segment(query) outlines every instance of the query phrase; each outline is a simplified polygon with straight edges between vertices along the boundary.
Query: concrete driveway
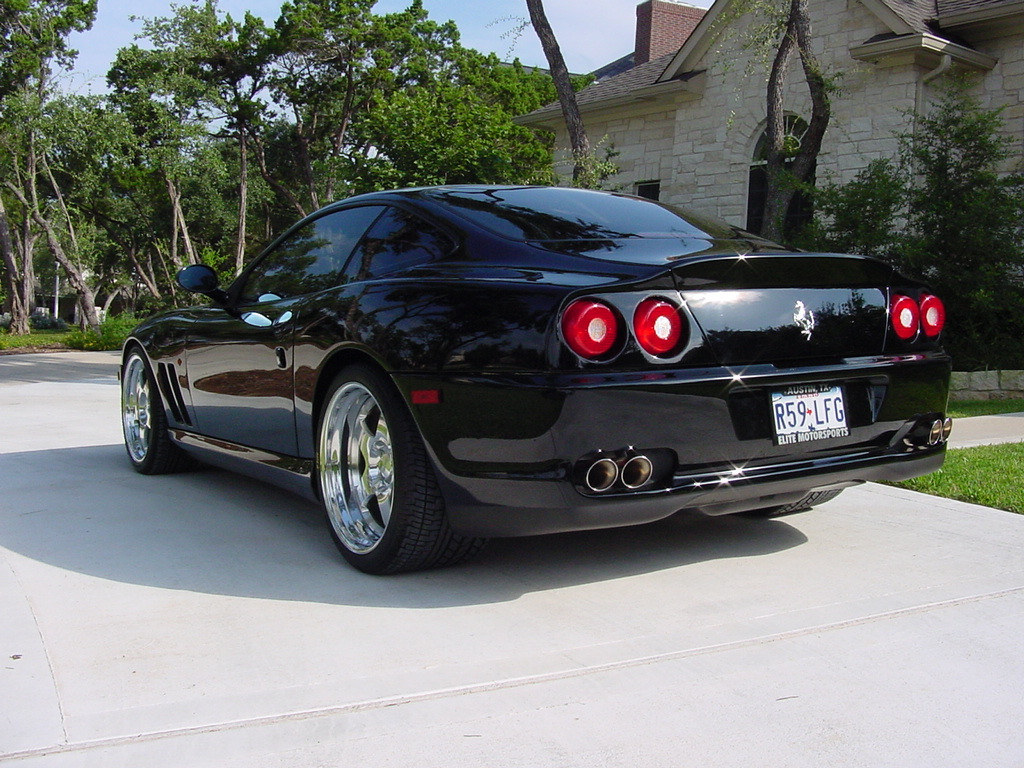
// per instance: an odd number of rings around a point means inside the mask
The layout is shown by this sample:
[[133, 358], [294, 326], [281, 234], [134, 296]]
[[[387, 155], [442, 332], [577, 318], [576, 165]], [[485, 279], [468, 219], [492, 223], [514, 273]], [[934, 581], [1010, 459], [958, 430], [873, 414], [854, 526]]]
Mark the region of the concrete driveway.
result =
[[68, 353], [0, 357], [0, 763], [6, 766], [297, 766], [551, 766], [872, 766], [1023, 766], [1024, 736], [1019, 713], [1024, 687], [1024, 516], [873, 485], [852, 489], [814, 512], [768, 521], [680, 517], [646, 527], [495, 542], [471, 564], [450, 570], [384, 578], [361, 575], [340, 562], [316, 508], [267, 486], [214, 470], [147, 478], [131, 471], [121, 445], [115, 353]]

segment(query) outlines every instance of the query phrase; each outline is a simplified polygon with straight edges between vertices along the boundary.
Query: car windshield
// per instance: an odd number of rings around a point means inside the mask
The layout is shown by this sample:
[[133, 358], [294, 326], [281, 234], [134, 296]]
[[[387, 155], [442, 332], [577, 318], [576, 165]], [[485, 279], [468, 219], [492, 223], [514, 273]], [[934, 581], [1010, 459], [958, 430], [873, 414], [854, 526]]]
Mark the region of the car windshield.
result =
[[718, 221], [651, 200], [620, 195], [566, 188], [510, 187], [509, 188], [441, 189], [427, 193], [451, 209], [490, 231], [511, 239], [523, 241], [614, 240], [629, 238], [681, 238], [728, 239], [742, 236], [739, 230]]

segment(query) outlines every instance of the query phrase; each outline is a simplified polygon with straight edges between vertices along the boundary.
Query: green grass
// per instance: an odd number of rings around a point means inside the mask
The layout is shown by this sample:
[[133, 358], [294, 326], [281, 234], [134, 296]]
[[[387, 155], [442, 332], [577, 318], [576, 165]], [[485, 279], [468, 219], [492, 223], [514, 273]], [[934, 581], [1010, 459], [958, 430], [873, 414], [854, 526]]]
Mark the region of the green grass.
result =
[[948, 415], [954, 418], [962, 418], [974, 416], [1019, 412], [1024, 412], [1024, 399], [1019, 398], [1015, 399], [974, 401], [950, 401]]
[[948, 450], [943, 468], [934, 473], [893, 485], [928, 494], [974, 503], [1018, 513], [1024, 515], [1024, 443], [1005, 444]]
[[71, 331], [53, 331], [37, 330], [25, 335], [12, 336], [6, 333], [0, 333], [0, 350], [23, 349], [61, 349], [66, 348], [66, 341]]

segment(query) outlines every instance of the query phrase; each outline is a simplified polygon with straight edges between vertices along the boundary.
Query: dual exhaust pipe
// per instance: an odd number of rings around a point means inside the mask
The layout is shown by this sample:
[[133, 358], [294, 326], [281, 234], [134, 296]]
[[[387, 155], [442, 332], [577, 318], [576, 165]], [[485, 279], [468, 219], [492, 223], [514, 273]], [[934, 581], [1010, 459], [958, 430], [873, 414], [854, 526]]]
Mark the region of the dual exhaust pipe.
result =
[[618, 457], [602, 456], [594, 459], [586, 468], [583, 478], [584, 485], [593, 493], [604, 493], [619, 483], [629, 490], [636, 490], [647, 484], [651, 479], [654, 470], [653, 463], [645, 454], [628, 453]]
[[951, 434], [953, 423], [952, 419], [948, 417], [943, 418], [931, 415], [919, 419], [903, 439], [905, 445], [909, 448], [934, 448], [947, 442]]
[[937, 419], [932, 422], [928, 436], [928, 446], [935, 446], [948, 440], [952, 429], [952, 419], [948, 417], [943, 420]]

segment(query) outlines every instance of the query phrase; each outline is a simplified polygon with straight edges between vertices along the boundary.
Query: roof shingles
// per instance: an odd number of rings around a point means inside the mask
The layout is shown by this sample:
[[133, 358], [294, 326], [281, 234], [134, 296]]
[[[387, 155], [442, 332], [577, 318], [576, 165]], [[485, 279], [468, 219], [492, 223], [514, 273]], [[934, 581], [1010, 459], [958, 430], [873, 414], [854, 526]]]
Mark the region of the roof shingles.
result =
[[883, 0], [886, 6], [901, 18], [917, 32], [935, 31], [936, 27], [941, 27], [943, 17], [969, 11], [1009, 4], [1011, 0]]
[[938, 12], [940, 20], [944, 17], [949, 15], [1002, 5], [1008, 5], [1011, 0], [937, 0]]
[[[672, 52], [603, 81], [592, 83], [576, 94], [578, 106], [583, 107], [590, 103], [607, 101], [621, 96], [625, 96], [639, 89], [656, 83], [676, 53]], [[540, 108], [530, 113], [525, 117], [542, 117], [560, 112], [560, 105], [556, 102]]]
[[888, 7], [916, 31], [922, 32], [927, 31], [931, 28], [938, 16], [936, 0], [882, 0]]

